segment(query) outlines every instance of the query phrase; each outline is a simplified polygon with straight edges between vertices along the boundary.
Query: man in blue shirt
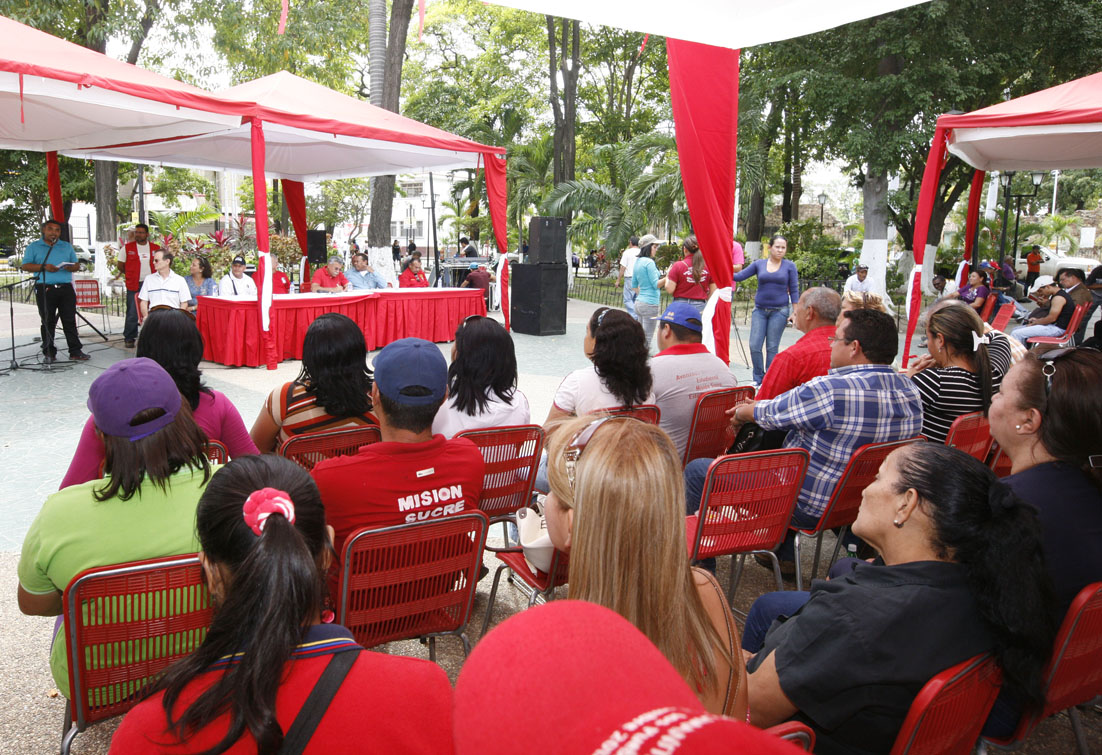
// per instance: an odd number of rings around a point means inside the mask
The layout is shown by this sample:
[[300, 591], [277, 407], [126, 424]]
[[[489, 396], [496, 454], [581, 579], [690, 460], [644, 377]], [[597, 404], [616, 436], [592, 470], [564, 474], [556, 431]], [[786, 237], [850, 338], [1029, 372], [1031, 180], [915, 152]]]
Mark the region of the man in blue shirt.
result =
[[374, 271], [368, 263], [367, 256], [361, 253], [356, 253], [351, 257], [352, 270], [347, 271], [345, 275], [353, 290], [368, 289], [380, 289], [385, 288], [389, 285], [382, 276]]
[[71, 360], [86, 361], [90, 357], [83, 352], [76, 324], [76, 297], [72, 282], [72, 272], [81, 269], [74, 248], [69, 242], [60, 239], [62, 226], [57, 220], [48, 220], [42, 226], [43, 238], [32, 243], [26, 248], [21, 269], [35, 274], [35, 294], [41, 322], [42, 348], [45, 363], [55, 363], [57, 350], [53, 340], [59, 315], [63, 326]]

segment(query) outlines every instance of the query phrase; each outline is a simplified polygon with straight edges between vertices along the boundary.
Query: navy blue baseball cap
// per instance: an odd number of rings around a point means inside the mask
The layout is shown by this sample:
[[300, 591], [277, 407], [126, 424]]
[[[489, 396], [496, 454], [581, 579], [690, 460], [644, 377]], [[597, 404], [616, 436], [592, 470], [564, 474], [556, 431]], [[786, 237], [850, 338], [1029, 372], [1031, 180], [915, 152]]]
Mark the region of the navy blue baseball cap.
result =
[[701, 314], [694, 306], [684, 302], [672, 302], [661, 316], [654, 318], [657, 322], [665, 322], [679, 325], [697, 333], [702, 333], [703, 329]]
[[[446, 360], [434, 343], [418, 338], [405, 338], [393, 342], [382, 349], [373, 362], [374, 380], [380, 392], [389, 399], [399, 404], [413, 406], [428, 405], [442, 400], [446, 394], [448, 366]], [[428, 390], [426, 395], [411, 395], [405, 391], [414, 387]]]

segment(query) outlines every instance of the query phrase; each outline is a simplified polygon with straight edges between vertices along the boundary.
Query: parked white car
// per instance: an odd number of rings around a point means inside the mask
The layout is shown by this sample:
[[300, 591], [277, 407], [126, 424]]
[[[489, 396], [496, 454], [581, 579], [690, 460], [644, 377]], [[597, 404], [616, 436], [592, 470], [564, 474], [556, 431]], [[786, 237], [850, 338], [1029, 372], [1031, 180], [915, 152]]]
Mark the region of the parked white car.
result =
[[[1040, 274], [1055, 276], [1059, 269], [1072, 268], [1083, 270], [1086, 275], [1101, 263], [1099, 260], [1086, 257], [1072, 256], [1065, 255], [1061, 252], [1042, 248], [1040, 252], [1042, 256], [1042, 261], [1040, 267]], [[1019, 279], [1024, 279], [1027, 269], [1024, 257], [1016, 266], [1016, 271]]]

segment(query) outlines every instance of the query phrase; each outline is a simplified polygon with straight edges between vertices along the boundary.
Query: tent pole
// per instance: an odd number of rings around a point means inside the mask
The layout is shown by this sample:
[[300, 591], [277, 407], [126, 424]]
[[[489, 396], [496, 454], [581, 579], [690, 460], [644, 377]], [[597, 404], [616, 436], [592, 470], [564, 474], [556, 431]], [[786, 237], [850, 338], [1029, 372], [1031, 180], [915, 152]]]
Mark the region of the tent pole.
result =
[[437, 234], [436, 217], [436, 201], [435, 197], [433, 172], [430, 169], [429, 174], [430, 202], [430, 222], [432, 226], [432, 234], [433, 252], [435, 276], [434, 287], [440, 282], [440, 259]]

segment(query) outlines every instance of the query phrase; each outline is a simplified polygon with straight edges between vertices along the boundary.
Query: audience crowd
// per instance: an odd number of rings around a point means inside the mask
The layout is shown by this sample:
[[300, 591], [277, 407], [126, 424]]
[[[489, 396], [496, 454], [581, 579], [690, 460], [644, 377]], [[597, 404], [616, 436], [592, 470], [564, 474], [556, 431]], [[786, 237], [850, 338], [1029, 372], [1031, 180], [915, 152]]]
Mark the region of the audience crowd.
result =
[[[568, 559], [567, 601], [513, 617], [480, 641], [452, 691], [441, 668], [425, 661], [365, 651], [334, 618], [341, 600], [340, 555], [354, 532], [434, 520], [478, 510], [490, 467], [465, 431], [532, 424], [511, 336], [496, 320], [476, 315], [458, 324], [449, 364], [435, 343], [405, 337], [369, 358], [361, 329], [343, 314], [322, 314], [306, 330], [299, 376], [271, 391], [247, 433], [237, 406], [201, 381], [203, 345], [192, 314], [176, 305], [152, 307], [142, 325], [136, 356], [108, 367], [89, 387], [87, 421], [59, 491], [48, 498], [26, 536], [18, 568], [18, 604], [25, 614], [59, 617], [48, 661], [59, 691], [70, 693], [61, 595], [74, 576], [91, 567], [196, 552], [216, 611], [202, 644], [150, 684], [113, 737], [112, 752], [276, 752], [305, 737], [313, 749], [439, 752], [516, 751], [487, 717], [526, 673], [545, 675], [555, 733], [575, 751], [616, 752], [616, 737], [658, 708], [684, 725], [682, 740], [739, 742], [758, 752], [787, 751], [787, 744], [753, 730], [797, 720], [815, 732], [817, 752], [888, 752], [917, 692], [933, 675], [978, 653], [991, 652], [1002, 669], [1002, 692], [984, 732], [1003, 737], [1044, 698], [1040, 679], [1059, 623], [1078, 590], [1102, 575], [1102, 353], [1088, 347], [1025, 352], [1029, 335], [1067, 327], [1085, 278], [1067, 271], [1030, 281], [1046, 307], [1008, 337], [980, 320], [983, 300], [992, 294], [980, 270], [959, 291], [943, 293], [923, 318], [929, 353], [899, 371], [897, 326], [859, 268], [843, 295], [825, 287], [800, 288], [782, 237], [734, 278], [758, 277], [751, 341], [756, 395], [727, 409], [731, 434], [756, 425], [770, 447], [804, 449], [808, 462], [790, 527], [814, 530], [854, 453], [865, 444], [900, 440], [864, 493], [848, 540], [868, 550], [869, 560], [843, 559], [806, 591], [769, 592], [754, 601], [741, 636], [711, 563], [691, 564], [686, 551], [686, 516], [699, 510], [712, 458], [686, 459], [697, 398], [705, 392], [738, 386], [729, 368], [705, 347], [702, 308], [713, 289], [695, 236], [685, 238], [682, 258], [660, 279], [649, 234], [620, 258], [626, 311], [600, 306], [588, 320], [582, 346], [590, 365], [564, 376], [542, 428], [546, 442], [533, 483], [550, 543]], [[375, 426], [381, 440], [304, 467], [278, 454], [292, 437]], [[1009, 459], [1009, 477], [943, 443], [955, 419], [973, 411], [988, 416], [997, 452]], [[336, 257], [314, 274], [315, 291], [386, 286], [358, 252], [347, 278]], [[167, 266], [157, 248], [137, 297], [143, 312], [150, 283]], [[412, 251], [400, 285], [425, 286], [419, 255]], [[195, 297], [212, 286], [209, 266], [198, 265], [189, 282]], [[795, 571], [791, 529], [775, 553], [785, 571]], [[789, 313], [801, 337], [783, 352], [778, 345]], [[217, 439], [232, 460], [212, 466], [206, 444]], [[656, 425], [627, 415], [649, 403], [660, 409]], [[243, 286], [236, 261], [220, 287]], [[674, 293], [672, 305], [659, 314], [658, 288]], [[309, 703], [327, 689], [328, 703]]]

